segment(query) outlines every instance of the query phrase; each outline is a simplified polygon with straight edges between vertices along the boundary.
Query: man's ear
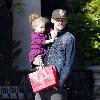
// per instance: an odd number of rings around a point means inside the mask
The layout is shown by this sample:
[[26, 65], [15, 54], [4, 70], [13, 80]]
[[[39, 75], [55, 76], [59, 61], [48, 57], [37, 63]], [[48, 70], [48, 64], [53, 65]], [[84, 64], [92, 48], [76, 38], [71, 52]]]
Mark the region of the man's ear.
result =
[[54, 19], [51, 18], [51, 22], [54, 23]]

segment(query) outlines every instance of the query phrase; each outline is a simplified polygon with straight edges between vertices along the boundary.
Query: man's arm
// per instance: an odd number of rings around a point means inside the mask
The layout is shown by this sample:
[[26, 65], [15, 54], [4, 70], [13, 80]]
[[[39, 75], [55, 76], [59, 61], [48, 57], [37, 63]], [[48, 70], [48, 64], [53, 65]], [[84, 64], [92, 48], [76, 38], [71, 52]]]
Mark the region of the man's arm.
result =
[[64, 60], [65, 64], [66, 65], [62, 66], [62, 69], [60, 75], [60, 86], [63, 86], [65, 81], [68, 77], [70, 73], [72, 64], [73, 62], [75, 50], [75, 40], [74, 36], [70, 37], [69, 37], [67, 42], [65, 54], [65, 62]]

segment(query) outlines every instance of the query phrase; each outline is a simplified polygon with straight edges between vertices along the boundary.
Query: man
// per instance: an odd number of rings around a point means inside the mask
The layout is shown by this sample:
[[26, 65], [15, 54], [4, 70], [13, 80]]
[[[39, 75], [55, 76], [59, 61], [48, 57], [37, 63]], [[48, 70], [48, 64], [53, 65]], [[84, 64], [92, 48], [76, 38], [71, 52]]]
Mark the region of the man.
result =
[[[70, 33], [66, 31], [65, 30], [65, 26], [67, 22], [67, 20], [66, 11], [61, 9], [57, 9], [53, 11], [51, 21], [54, 25], [54, 28], [51, 32], [51, 37], [55, 38], [55, 40], [48, 49], [47, 52], [46, 59], [44, 59], [44, 62], [48, 63], [46, 64], [47, 66], [52, 65], [56, 66], [59, 76], [60, 87], [55, 89], [54, 88], [41, 92], [43, 93], [37, 94], [36, 93], [35, 100], [67, 100], [66, 91], [63, 87], [64, 87], [65, 83], [65, 82], [68, 78], [70, 74], [71, 68], [73, 67], [71, 67], [73, 62], [75, 49], [75, 40], [74, 36]], [[38, 60], [36, 60], [37, 64], [38, 62]], [[35, 64], [35, 60], [34, 63]]]
[[50, 64], [56, 66], [59, 73], [60, 79], [60, 85], [61, 87], [64, 86], [64, 83], [68, 76], [71, 68], [71, 66], [73, 62], [74, 55], [75, 49], [75, 39], [73, 35], [65, 30], [65, 26], [67, 22], [66, 11], [61, 9], [57, 9], [53, 11], [51, 21], [54, 25], [54, 29], [52, 33], [54, 36], [55, 37], [57, 38], [53, 44], [52, 45], [49, 51], [47, 64], [50, 65]]

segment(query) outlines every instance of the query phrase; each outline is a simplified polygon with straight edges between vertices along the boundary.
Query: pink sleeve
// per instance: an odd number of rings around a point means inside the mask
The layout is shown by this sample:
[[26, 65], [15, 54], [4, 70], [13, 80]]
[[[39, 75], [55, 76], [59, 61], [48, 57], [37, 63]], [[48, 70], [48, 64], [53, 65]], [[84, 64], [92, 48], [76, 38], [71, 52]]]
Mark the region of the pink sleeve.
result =
[[45, 37], [44, 39], [40, 39], [42, 38], [37, 36], [39, 35], [33, 34], [31, 34], [31, 38], [32, 40], [31, 44], [44, 45], [45, 43]]

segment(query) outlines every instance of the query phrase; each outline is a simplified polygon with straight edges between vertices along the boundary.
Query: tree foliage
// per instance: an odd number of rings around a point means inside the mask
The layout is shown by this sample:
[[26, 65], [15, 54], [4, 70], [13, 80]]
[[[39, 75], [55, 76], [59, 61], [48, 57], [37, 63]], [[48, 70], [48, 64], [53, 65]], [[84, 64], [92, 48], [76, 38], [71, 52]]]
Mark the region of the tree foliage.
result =
[[[83, 9], [85, 12], [86, 17], [91, 20], [92, 20], [92, 21], [94, 25], [94, 27], [100, 28], [100, 1], [98, 0], [95, 0], [91, 1], [91, 3], [87, 3], [86, 7]], [[95, 37], [92, 38], [92, 43], [90, 44], [94, 47], [92, 48], [99, 49], [100, 51], [100, 29], [99, 32], [96, 32]], [[94, 29], [93, 28], [93, 30], [94, 30]]]
[[100, 1], [98, 0], [70, 0], [70, 1], [62, 7], [65, 9], [66, 9], [69, 15], [69, 19], [68, 23], [70, 32], [74, 33], [76, 40], [76, 52], [77, 62], [76, 60], [77, 66], [85, 66], [96, 65], [100, 65]]

